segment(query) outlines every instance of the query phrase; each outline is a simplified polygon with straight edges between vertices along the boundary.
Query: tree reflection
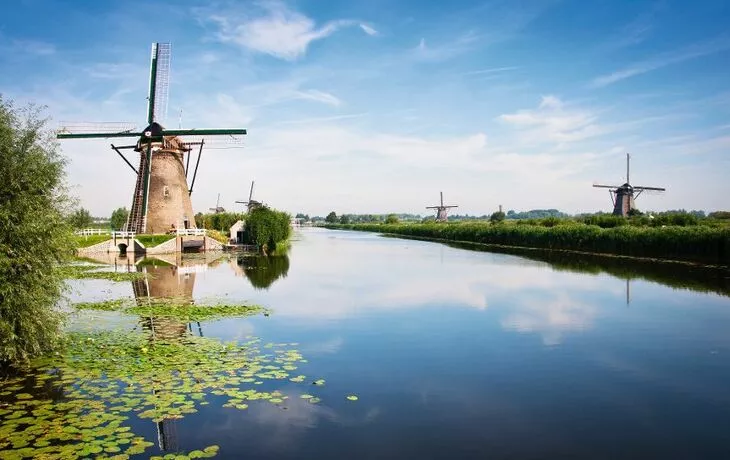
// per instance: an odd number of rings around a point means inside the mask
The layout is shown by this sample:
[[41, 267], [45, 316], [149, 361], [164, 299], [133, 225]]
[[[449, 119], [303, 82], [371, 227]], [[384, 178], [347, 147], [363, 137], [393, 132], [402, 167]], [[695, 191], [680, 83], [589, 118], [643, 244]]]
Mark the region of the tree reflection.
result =
[[288, 255], [239, 255], [236, 260], [237, 266], [241, 268], [244, 274], [254, 288], [266, 290], [278, 279], [287, 276], [289, 268], [289, 259]]

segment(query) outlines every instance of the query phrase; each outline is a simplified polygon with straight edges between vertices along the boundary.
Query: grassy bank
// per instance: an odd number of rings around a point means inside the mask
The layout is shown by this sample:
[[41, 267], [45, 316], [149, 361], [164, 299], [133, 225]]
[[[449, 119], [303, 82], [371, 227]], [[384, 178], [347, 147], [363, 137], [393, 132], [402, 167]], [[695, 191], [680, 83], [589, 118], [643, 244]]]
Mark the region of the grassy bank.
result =
[[678, 226], [655, 227], [622, 226], [607, 228], [580, 223], [573, 223], [555, 226], [494, 224], [480, 222], [451, 224], [435, 223], [409, 224], [328, 224], [327, 228], [378, 232], [388, 234], [427, 238], [456, 242], [468, 242], [497, 245], [608, 254], [636, 257], [686, 261], [717, 265], [730, 265], [730, 228], [703, 226], [682, 227]]

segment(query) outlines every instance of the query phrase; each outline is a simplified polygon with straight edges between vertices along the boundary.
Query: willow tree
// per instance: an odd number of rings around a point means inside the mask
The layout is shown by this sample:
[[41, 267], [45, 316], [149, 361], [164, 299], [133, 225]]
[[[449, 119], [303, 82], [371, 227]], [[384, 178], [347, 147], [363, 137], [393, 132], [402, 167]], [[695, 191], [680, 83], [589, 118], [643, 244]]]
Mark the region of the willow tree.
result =
[[64, 161], [42, 115], [42, 110], [32, 106], [18, 108], [0, 95], [0, 204], [0, 363], [18, 362], [51, 350], [58, 342], [62, 317], [55, 307], [62, 294], [64, 284], [58, 267], [72, 255], [73, 243], [72, 231], [64, 215], [69, 204], [64, 185]]

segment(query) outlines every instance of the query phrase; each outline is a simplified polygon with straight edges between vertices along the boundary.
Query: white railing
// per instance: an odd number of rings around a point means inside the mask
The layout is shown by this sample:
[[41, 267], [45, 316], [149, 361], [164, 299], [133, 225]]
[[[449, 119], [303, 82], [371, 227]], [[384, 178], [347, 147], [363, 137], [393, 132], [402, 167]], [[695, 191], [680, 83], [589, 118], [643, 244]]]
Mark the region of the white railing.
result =
[[74, 233], [77, 235], [85, 236], [96, 235], [109, 234], [109, 230], [105, 229], [93, 228], [88, 228], [86, 229], [78, 230]]
[[184, 274], [197, 273], [202, 273], [207, 271], [208, 266], [205, 264], [196, 264], [198, 265], [182, 266], [178, 266], [177, 271], [178, 275]]
[[114, 238], [122, 238], [126, 239], [128, 238], [132, 239], [136, 237], [136, 233], [131, 231], [115, 231], [111, 233]]
[[181, 236], [205, 236], [206, 234], [206, 230], [202, 228], [180, 228], [176, 229], [176, 235]]

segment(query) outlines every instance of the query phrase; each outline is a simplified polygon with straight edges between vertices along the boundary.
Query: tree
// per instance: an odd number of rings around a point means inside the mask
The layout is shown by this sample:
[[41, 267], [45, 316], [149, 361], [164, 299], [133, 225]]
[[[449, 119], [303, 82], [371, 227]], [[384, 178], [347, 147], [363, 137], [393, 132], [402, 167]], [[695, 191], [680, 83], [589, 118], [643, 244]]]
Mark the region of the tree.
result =
[[344, 215], [344, 214], [340, 216], [339, 222], [342, 224], [349, 224], [350, 222], [350, 218], [348, 215]]
[[336, 223], [337, 221], [337, 216], [335, 212], [333, 211], [326, 216], [325, 221], [328, 223]]
[[51, 132], [45, 128], [46, 123], [41, 110], [33, 106], [19, 109], [0, 96], [0, 198], [0, 362], [19, 362], [53, 349], [59, 342], [62, 316], [55, 306], [63, 292], [64, 284], [60, 266], [71, 257], [75, 243], [69, 222], [64, 216], [71, 205], [65, 192], [64, 175], [65, 160], [57, 152], [58, 147]]
[[89, 227], [93, 223], [93, 219], [89, 211], [82, 207], [74, 211], [69, 217], [69, 222], [71, 226], [75, 229], [81, 229]]
[[387, 224], [395, 224], [399, 223], [399, 219], [397, 215], [395, 214], [390, 214], [386, 217], [385, 222]]
[[490, 222], [495, 223], [499, 223], [505, 220], [505, 213], [501, 211], [498, 211], [493, 213], [490, 217]]
[[121, 230], [127, 220], [129, 213], [126, 207], [122, 207], [115, 210], [112, 214], [110, 220], [110, 226], [115, 230]]

